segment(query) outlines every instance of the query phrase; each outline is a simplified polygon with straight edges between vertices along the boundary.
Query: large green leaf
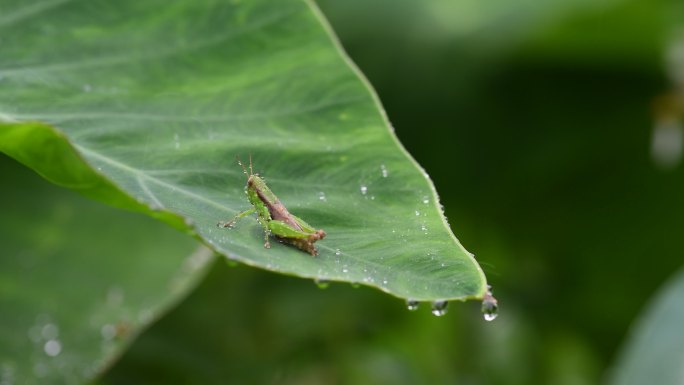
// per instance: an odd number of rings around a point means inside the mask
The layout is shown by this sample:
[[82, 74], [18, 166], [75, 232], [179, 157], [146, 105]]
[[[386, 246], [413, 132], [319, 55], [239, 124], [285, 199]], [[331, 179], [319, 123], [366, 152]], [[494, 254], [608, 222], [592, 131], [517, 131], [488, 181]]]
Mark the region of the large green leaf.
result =
[[681, 385], [684, 381], [684, 334], [681, 329], [684, 324], [684, 270], [682, 270], [655, 296], [652, 302], [636, 324], [618, 362], [612, 371], [610, 385], [633, 385], [651, 383], [661, 385]]
[[207, 261], [211, 260], [211, 252], [166, 226], [142, 216], [96, 204], [71, 192], [54, 187], [3, 155], [0, 159], [0, 180], [8, 181], [0, 191], [0, 242], [2, 246], [0, 260], [0, 384], [15, 384], [80, 383], [106, 369], [140, 330], [186, 293], [203, 274]]
[[[340, 50], [314, 6], [300, 0], [272, 1], [93, 1], [14, 2], [2, 0], [0, 63], [0, 117], [3, 121], [0, 149], [29, 165], [48, 178], [120, 206], [151, 212], [179, 227], [178, 216], [184, 219], [188, 229], [218, 252], [245, 263], [279, 272], [320, 279], [354, 282], [374, 286], [400, 297], [422, 300], [481, 298], [487, 290], [484, 275], [473, 258], [456, 240], [443, 217], [432, 183], [396, 140], [372, 91]], [[243, 192], [245, 177], [234, 161], [237, 155], [247, 158], [249, 154], [276, 194], [297, 215], [329, 235], [317, 244], [321, 253], [315, 258], [291, 247], [279, 244], [266, 251], [258, 223], [244, 219], [234, 230], [217, 229], [216, 224], [249, 206]], [[46, 146], [58, 152], [49, 157], [41, 156], [37, 146]], [[55, 159], [78, 159], [67, 170]], [[71, 184], [73, 178], [90, 183]], [[126, 200], [118, 190], [136, 199]]]

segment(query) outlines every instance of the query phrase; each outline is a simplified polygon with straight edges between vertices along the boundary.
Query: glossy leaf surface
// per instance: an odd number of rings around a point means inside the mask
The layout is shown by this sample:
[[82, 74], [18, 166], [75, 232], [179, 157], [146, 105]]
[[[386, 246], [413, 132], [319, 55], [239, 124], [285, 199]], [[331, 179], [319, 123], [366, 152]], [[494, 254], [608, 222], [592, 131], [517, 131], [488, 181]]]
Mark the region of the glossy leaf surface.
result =
[[[0, 26], [3, 38], [0, 59], [0, 89], [1, 149], [29, 165], [47, 178], [110, 203], [148, 213], [187, 230], [220, 253], [244, 263], [287, 274], [370, 285], [400, 297], [422, 300], [482, 298], [486, 285], [484, 275], [471, 255], [456, 240], [444, 219], [433, 184], [397, 141], [373, 92], [338, 47], [314, 6], [303, 1], [117, 1], [56, 1], [48, 3], [4, 2]], [[244, 193], [245, 177], [235, 162], [236, 155], [246, 160], [251, 155], [256, 169], [291, 212], [329, 235], [317, 244], [320, 252], [316, 258], [286, 245], [275, 244], [271, 250], [264, 249], [262, 230], [256, 221], [244, 218], [233, 230], [217, 229], [216, 224], [249, 207]], [[35, 149], [45, 146], [54, 150], [48, 157]]]

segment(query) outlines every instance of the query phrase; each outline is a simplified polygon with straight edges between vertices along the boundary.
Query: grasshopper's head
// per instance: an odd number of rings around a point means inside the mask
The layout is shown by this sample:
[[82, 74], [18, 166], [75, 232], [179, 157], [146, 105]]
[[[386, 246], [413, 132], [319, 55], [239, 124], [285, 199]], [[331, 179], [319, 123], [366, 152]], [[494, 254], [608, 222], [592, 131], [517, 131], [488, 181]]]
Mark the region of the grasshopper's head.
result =
[[262, 178], [257, 174], [252, 174], [248, 176], [247, 185], [249, 187], [262, 188], [260, 187], [265, 186], [265, 182], [263, 178]]
[[249, 175], [247, 182], [247, 188], [252, 189], [263, 192], [267, 191], [270, 192], [270, 190], [266, 184], [266, 183], [263, 178], [256, 174], [251, 174], [253, 175]]

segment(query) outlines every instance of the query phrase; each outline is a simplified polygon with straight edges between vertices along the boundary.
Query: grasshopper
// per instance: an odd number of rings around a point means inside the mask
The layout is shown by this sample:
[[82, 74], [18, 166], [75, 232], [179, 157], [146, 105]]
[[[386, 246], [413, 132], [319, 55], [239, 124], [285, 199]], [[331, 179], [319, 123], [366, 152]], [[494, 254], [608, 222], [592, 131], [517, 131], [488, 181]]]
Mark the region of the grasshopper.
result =
[[238, 162], [247, 178], [246, 192], [249, 201], [253, 207], [237, 214], [230, 222], [220, 222], [216, 225], [221, 228], [231, 227], [240, 219], [256, 212], [258, 221], [264, 229], [264, 248], [270, 248], [269, 235], [273, 235], [279, 240], [292, 245], [314, 256], [318, 255], [314, 243], [324, 238], [326, 234], [324, 230], [317, 230], [298, 217], [290, 213], [269, 188], [261, 177], [253, 172], [251, 156], [250, 155], [249, 174], [239, 158]]

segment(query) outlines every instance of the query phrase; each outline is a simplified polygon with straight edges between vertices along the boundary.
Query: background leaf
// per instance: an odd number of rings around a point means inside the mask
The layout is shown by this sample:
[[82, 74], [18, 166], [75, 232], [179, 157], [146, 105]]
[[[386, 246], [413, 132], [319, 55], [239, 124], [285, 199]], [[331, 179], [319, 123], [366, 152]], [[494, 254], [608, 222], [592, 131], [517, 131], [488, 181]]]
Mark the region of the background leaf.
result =
[[[305, 277], [353, 282], [374, 286], [400, 297], [424, 300], [481, 298], [486, 289], [485, 277], [471, 256], [458, 242], [446, 224], [432, 184], [391, 133], [376, 98], [333, 41], [313, 6], [301, 1], [214, 2], [209, 0], [173, 2], [128, 0], [112, 4], [106, 1], [53, 2], [41, 7], [23, 3], [2, 18], [3, 45], [0, 60], [0, 116], [13, 128], [38, 120], [58, 128], [52, 141], [66, 140], [93, 169], [141, 203], [159, 211], [175, 213], [186, 219], [197, 236], [217, 251], [248, 264]], [[329, 235], [317, 245], [321, 251], [317, 259], [282, 244], [265, 251], [258, 223], [245, 220], [234, 230], [218, 230], [215, 224], [248, 207], [243, 191], [245, 179], [233, 160], [237, 154], [246, 159], [249, 154], [274, 191], [293, 212]], [[14, 155], [23, 151], [21, 146], [37, 146], [30, 140], [3, 144], [4, 151]], [[26, 161], [51, 180], [52, 165]], [[73, 158], [66, 145], [53, 146], [65, 150], [59, 155]]]
[[[499, 332], [500, 321], [485, 323], [477, 310], [479, 304], [469, 303], [451, 307], [446, 317], [434, 317], [427, 308], [411, 313], [379, 291], [364, 287], [354, 289], [347, 285], [332, 285], [324, 290], [313, 290], [310, 282], [243, 266], [229, 267], [219, 260], [199, 287], [180, 305], [142, 334], [117, 364], [101, 380], [102, 384], [246, 384], [396, 384], [437, 383], [447, 379], [456, 382], [458, 374], [480, 369], [481, 362], [473, 357], [472, 352], [495, 346], [511, 337]], [[461, 343], [471, 345], [470, 354], [458, 354], [454, 348]], [[505, 312], [500, 317], [508, 318], [509, 314]]]
[[4, 219], [0, 222], [0, 242], [2, 249], [0, 262], [0, 383], [7, 384], [81, 383], [106, 369], [140, 331], [185, 294], [203, 274], [205, 265], [212, 255], [206, 248], [197, 249], [196, 242], [148, 218], [97, 204], [73, 193], [51, 185], [3, 155], [0, 159], [0, 180], [8, 181], [0, 191], [0, 210]]
[[684, 370], [682, 364], [684, 357], [684, 335], [681, 330], [684, 323], [684, 269], [674, 276], [657, 294], [632, 328], [632, 332], [629, 338], [620, 358], [610, 372], [612, 379], [608, 382], [612, 385], [626, 385], [650, 383], [656, 383], [660, 385], [678, 385], [684, 383]]

